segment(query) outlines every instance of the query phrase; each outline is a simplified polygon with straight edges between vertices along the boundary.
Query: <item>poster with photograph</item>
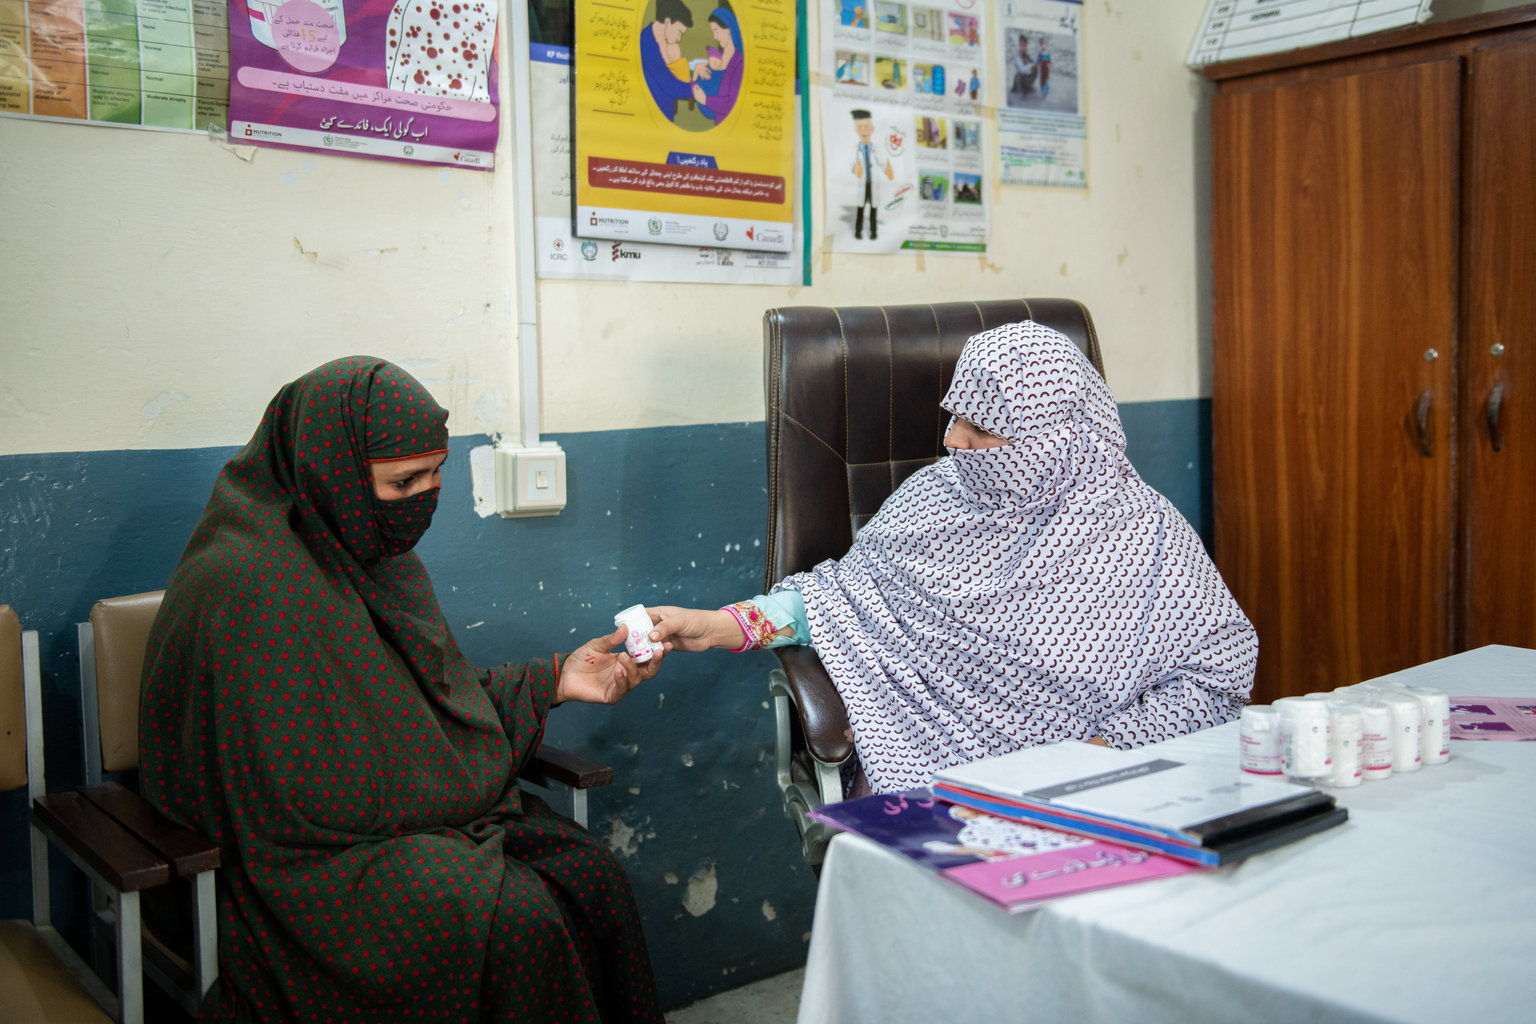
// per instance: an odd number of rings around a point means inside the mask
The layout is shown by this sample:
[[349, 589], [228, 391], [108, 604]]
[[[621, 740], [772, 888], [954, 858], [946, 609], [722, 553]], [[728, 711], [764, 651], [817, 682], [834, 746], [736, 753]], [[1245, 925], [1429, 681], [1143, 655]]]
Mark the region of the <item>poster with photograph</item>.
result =
[[575, 0], [573, 173], [573, 234], [581, 238], [790, 252], [793, 244], [794, 176], [794, 103], [796, 24], [794, 0]]
[[346, 0], [266, 0], [229, 0], [230, 49], [234, 73], [230, 89], [230, 141], [420, 163], [492, 170], [498, 131], [498, 0]]
[[821, 90], [822, 139], [825, 173], [826, 217], [832, 250], [869, 253], [920, 250], [977, 253], [986, 250], [988, 230], [985, 136], [987, 26], [980, 0], [956, 0], [943, 6], [870, 0], [837, 0], [824, 8], [827, 20], [822, 29], [822, 67], [829, 69], [830, 87]]
[[1086, 126], [1082, 90], [1081, 0], [1001, 0], [997, 37], [1000, 48], [1001, 100], [998, 111], [999, 163], [1001, 183], [1076, 188], [1086, 188], [1085, 140]]
[[564, 46], [535, 43], [530, 45], [530, 75], [532, 107], [536, 271], [539, 277], [596, 280], [793, 285], [801, 284], [800, 234], [797, 227], [795, 251], [736, 250], [710, 245], [693, 247], [650, 243], [579, 239], [572, 234], [571, 212], [570, 51]]

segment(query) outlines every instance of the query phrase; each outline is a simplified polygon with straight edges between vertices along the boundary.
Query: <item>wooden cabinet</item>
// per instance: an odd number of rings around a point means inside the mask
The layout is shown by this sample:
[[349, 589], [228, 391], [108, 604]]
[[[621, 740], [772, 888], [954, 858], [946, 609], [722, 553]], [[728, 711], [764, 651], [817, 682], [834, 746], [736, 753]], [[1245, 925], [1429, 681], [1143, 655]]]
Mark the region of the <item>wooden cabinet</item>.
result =
[[1257, 701], [1351, 683], [1489, 642], [1536, 647], [1536, 404], [1536, 4], [1522, 8], [1206, 69], [1219, 86], [1212, 104], [1214, 323], [1212, 440], [1216, 563], [1260, 635]]

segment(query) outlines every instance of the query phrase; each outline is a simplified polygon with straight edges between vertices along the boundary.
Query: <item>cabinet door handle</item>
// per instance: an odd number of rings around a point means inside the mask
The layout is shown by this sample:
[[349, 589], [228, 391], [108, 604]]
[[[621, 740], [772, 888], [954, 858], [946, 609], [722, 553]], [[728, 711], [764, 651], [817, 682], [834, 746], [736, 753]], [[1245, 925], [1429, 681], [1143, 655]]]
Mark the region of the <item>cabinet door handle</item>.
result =
[[1502, 381], [1498, 381], [1487, 399], [1486, 414], [1492, 450], [1498, 453], [1502, 448], [1502, 436], [1500, 420], [1504, 386]]
[[1420, 454], [1425, 457], [1430, 457], [1433, 453], [1433, 445], [1429, 430], [1429, 419], [1432, 403], [1432, 390], [1427, 388], [1420, 394], [1417, 404], [1416, 412], [1417, 444]]

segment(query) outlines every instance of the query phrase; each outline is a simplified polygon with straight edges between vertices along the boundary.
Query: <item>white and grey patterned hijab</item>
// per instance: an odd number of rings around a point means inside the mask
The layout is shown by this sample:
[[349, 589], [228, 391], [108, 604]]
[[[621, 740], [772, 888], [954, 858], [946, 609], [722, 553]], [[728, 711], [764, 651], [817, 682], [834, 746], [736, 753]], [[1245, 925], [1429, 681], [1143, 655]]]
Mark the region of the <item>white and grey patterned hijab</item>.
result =
[[990, 330], [967, 341], [943, 407], [1009, 443], [1006, 447], [955, 451], [909, 478], [862, 530], [846, 557], [789, 577], [778, 586], [802, 591], [813, 643], [847, 704], [861, 767], [876, 793], [926, 785], [937, 768], [1048, 741], [1103, 735], [1114, 746], [1132, 747], [1235, 718], [1251, 687], [1257, 640], [1193, 530], [1167, 500], [1141, 481], [1128, 460], [1115, 402], [1105, 382], [1071, 341], [1042, 325], [1026, 322]]

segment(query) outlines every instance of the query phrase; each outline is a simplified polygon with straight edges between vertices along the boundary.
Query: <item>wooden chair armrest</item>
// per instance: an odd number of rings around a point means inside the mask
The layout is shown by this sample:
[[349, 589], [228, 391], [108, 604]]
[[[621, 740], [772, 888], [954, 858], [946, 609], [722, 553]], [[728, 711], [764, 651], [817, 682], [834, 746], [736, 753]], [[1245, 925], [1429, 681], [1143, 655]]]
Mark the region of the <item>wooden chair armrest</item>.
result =
[[613, 768], [546, 744], [541, 746], [524, 767], [522, 777], [537, 785], [546, 786], [553, 784], [563, 785], [582, 790], [611, 784], [613, 780]]
[[170, 864], [178, 877], [190, 877], [204, 871], [217, 869], [220, 865], [220, 848], [194, 829], [178, 825], [138, 794], [112, 781], [97, 785], [82, 787], [80, 792], [88, 801], [131, 833]]
[[171, 865], [78, 792], [69, 791], [45, 795], [34, 802], [32, 809], [33, 820], [49, 837], [67, 850], [73, 859], [97, 874], [101, 880], [119, 892], [136, 892], [166, 884], [171, 878]]
[[807, 747], [815, 758], [826, 764], [841, 764], [853, 754], [853, 740], [845, 705], [813, 648], [808, 646], [787, 646], [773, 649], [784, 671]]

